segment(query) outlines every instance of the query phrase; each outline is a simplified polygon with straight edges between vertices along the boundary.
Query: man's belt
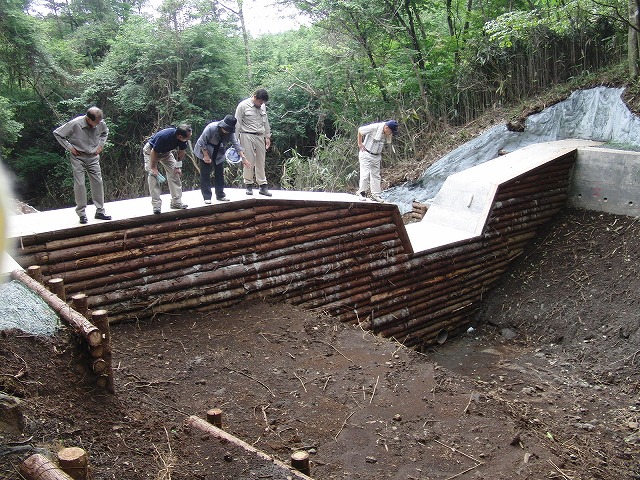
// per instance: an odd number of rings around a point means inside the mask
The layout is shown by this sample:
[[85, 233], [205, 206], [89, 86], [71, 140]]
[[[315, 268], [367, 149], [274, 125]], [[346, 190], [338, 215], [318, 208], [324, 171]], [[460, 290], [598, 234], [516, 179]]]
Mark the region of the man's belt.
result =
[[265, 133], [259, 132], [253, 132], [243, 131], [239, 133], [244, 133], [254, 135], [262, 135]]
[[380, 155], [381, 153], [382, 152], [377, 153], [374, 153], [368, 150], [367, 148], [363, 147], [364, 150], [368, 153], [372, 155]]

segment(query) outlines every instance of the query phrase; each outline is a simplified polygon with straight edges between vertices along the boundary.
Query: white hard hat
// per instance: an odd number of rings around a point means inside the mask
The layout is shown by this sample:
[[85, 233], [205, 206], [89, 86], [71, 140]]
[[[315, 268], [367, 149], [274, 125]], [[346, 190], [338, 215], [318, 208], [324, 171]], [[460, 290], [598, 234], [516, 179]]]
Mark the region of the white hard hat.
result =
[[231, 164], [236, 165], [242, 161], [242, 159], [239, 154], [238, 154], [234, 148], [230, 148], [226, 150], [225, 155], [225, 159]]

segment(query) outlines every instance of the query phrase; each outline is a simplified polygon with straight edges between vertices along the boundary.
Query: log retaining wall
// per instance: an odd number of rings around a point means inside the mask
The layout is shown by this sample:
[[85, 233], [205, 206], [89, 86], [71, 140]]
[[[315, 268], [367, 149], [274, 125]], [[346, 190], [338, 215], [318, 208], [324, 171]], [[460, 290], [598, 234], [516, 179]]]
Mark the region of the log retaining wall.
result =
[[89, 309], [107, 309], [111, 322], [149, 318], [158, 313], [229, 306], [248, 297], [278, 297], [307, 308], [320, 309], [345, 322], [360, 322], [363, 327], [411, 346], [439, 342], [449, 334], [466, 329], [480, 305], [482, 298], [523, 250], [540, 225], [550, 220], [565, 204], [576, 154], [574, 150], [499, 185], [480, 236], [414, 253], [397, 207], [391, 204], [270, 199], [253, 199], [89, 225], [81, 229], [61, 230], [20, 237], [13, 256], [23, 268], [39, 265], [45, 280], [62, 277], [69, 297], [77, 293], [87, 293]]

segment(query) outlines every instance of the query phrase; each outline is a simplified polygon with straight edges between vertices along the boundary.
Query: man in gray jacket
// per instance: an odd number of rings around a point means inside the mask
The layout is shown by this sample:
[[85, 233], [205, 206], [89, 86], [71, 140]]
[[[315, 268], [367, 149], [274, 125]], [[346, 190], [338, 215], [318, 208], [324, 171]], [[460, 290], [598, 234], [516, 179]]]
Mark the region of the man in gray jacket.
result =
[[84, 225], [88, 222], [86, 214], [87, 198], [87, 193], [85, 185], [85, 170], [89, 177], [91, 196], [96, 209], [95, 218], [101, 220], [111, 220], [111, 216], [106, 215], [104, 207], [104, 190], [99, 160], [108, 136], [108, 129], [103, 119], [103, 111], [93, 105], [87, 110], [86, 114], [75, 118], [54, 130], [53, 134], [58, 142], [70, 153], [70, 161], [72, 166], [74, 183], [74, 194], [76, 206], [75, 210], [79, 217], [79, 222]]
[[195, 156], [199, 158], [200, 180], [200, 186], [205, 204], [211, 204], [212, 193], [211, 174], [213, 168], [215, 179], [215, 192], [217, 201], [229, 201], [224, 192], [224, 174], [225, 152], [227, 148], [233, 147], [245, 163], [244, 150], [236, 138], [235, 131], [237, 120], [231, 115], [226, 115], [223, 120], [211, 122], [205, 128], [196, 143], [194, 149]]

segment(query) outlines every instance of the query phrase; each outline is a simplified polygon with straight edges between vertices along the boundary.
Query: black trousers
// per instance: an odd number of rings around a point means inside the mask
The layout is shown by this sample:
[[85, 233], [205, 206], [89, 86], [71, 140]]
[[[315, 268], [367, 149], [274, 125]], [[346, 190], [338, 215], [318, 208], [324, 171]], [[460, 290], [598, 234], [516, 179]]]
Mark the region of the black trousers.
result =
[[200, 183], [202, 195], [205, 200], [211, 200], [212, 196], [211, 172], [213, 171], [215, 177], [214, 181], [216, 198], [224, 196], [224, 161], [220, 162], [220, 164], [215, 164], [215, 159], [210, 163], [206, 163], [201, 159], [199, 160], [200, 174]]

